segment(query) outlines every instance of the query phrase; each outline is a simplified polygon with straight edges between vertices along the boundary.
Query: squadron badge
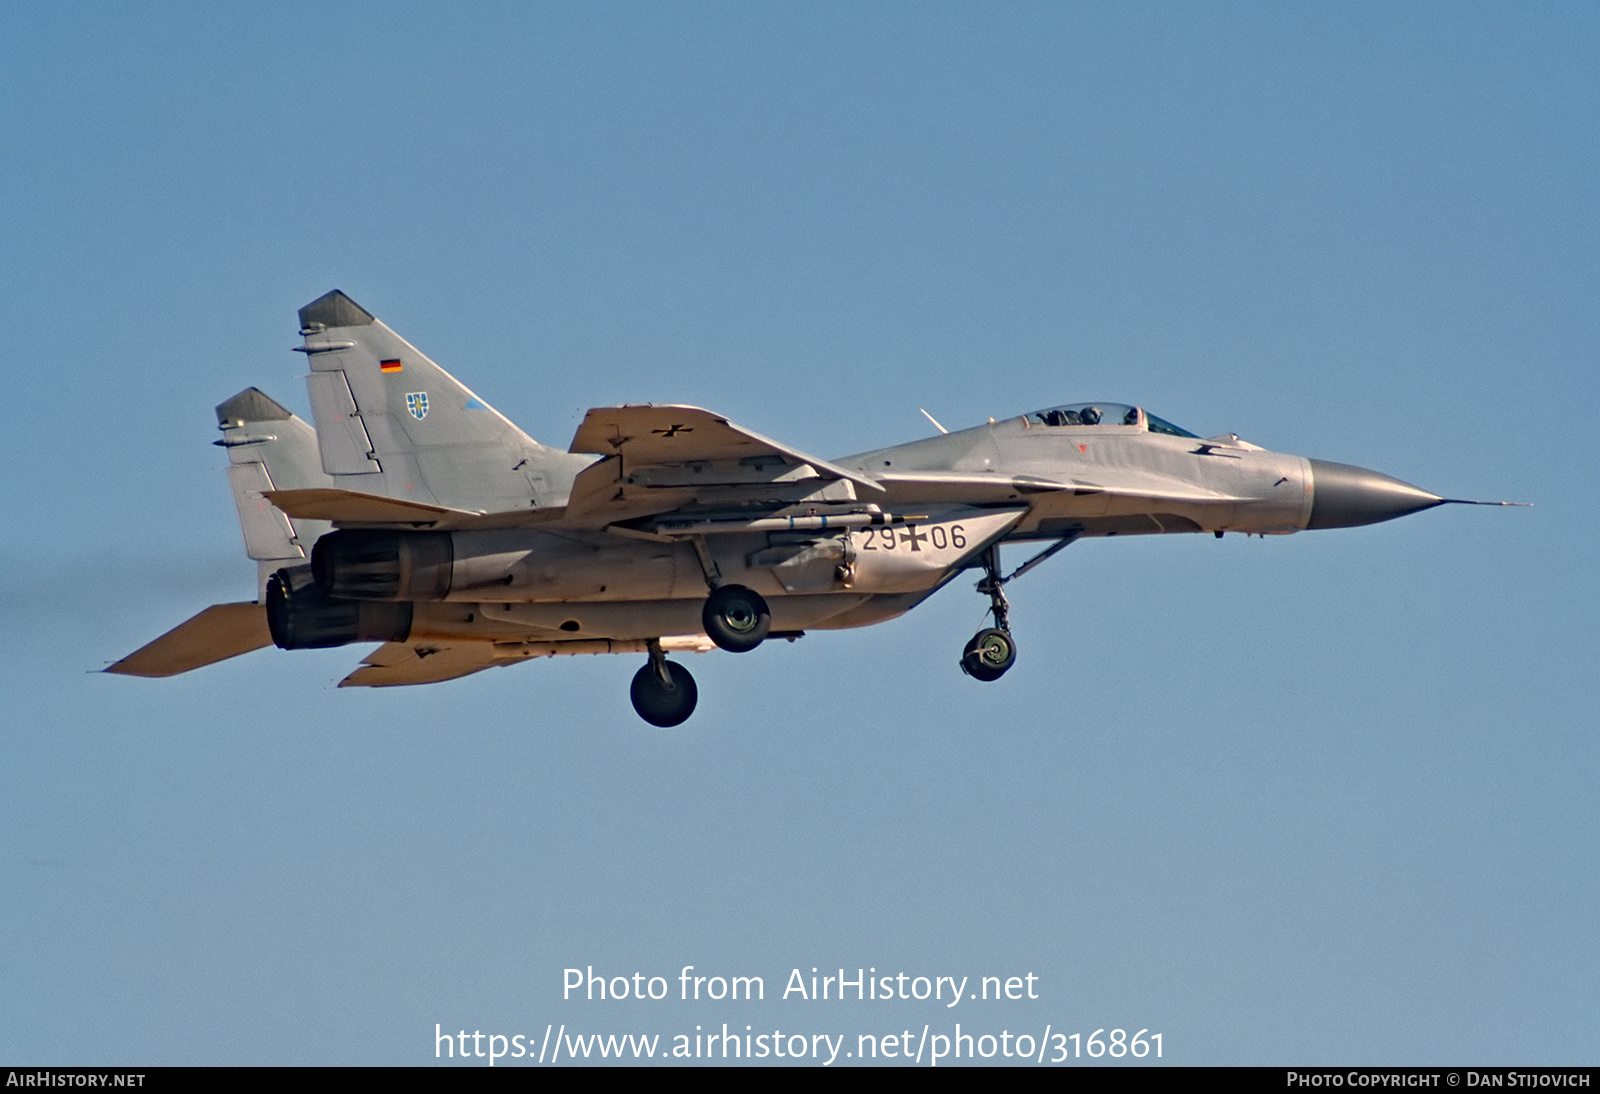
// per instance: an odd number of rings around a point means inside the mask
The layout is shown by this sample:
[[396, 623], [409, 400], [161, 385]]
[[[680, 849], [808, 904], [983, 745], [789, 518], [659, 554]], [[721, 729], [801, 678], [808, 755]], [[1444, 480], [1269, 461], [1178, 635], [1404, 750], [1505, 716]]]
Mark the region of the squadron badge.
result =
[[408, 409], [412, 416], [419, 420], [424, 419], [428, 411], [428, 397], [426, 392], [414, 392], [406, 394], [406, 401]]

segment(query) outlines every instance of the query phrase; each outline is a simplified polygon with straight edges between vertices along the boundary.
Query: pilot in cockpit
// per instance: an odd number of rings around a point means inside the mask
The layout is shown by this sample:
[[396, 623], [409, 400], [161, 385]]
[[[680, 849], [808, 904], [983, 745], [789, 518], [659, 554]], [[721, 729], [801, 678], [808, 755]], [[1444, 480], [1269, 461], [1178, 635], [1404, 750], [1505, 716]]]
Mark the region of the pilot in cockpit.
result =
[[1041, 416], [1043, 424], [1047, 426], [1063, 426], [1084, 424], [1076, 411], [1064, 409], [1053, 409], [1042, 412]]

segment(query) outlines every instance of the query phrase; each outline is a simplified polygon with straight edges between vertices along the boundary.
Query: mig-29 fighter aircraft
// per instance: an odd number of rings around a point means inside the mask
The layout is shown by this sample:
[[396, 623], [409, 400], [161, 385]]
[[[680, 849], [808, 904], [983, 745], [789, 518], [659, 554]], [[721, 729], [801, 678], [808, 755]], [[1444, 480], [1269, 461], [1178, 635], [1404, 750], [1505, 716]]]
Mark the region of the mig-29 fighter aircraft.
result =
[[[382, 642], [340, 686], [387, 686], [438, 682], [537, 657], [593, 653], [645, 654], [631, 687], [632, 705], [648, 723], [680, 725], [697, 705], [695, 680], [668, 652], [756, 649], [764, 640], [880, 623], [907, 612], [965, 570], [980, 570], [994, 620], [967, 643], [960, 666], [978, 681], [998, 680], [1016, 661], [1003, 586], [1081, 537], [1203, 532], [1272, 534], [1377, 523], [1451, 501], [1372, 470], [1267, 451], [1231, 435], [1202, 439], [1138, 407], [1101, 402], [1059, 406], [836, 461], [820, 459], [692, 406], [629, 405], [589, 410], [567, 451], [539, 444], [344, 294], [334, 290], [299, 311], [315, 429], [253, 387], [216, 408], [247, 552], [260, 568], [257, 602], [214, 605], [106, 670], [136, 676], [169, 676], [273, 644], [287, 650]], [[1028, 541], [1044, 548], [1008, 576], [1000, 568], [1000, 545]]]

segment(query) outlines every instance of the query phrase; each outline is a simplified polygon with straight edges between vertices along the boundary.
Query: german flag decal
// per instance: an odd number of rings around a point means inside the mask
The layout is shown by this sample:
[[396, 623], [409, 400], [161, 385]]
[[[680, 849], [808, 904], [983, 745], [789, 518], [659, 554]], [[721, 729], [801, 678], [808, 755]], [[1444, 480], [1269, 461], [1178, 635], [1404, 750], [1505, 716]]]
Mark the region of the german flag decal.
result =
[[403, 366], [401, 360], [397, 359], [389, 359], [380, 361], [380, 368], [383, 373], [397, 373], [403, 371]]

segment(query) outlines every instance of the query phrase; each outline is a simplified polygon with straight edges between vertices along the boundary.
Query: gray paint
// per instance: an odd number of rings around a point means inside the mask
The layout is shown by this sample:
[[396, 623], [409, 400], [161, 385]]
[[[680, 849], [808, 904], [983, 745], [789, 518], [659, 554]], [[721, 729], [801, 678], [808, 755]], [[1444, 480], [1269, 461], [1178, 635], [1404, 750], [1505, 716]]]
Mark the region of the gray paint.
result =
[[382, 471], [362, 415], [343, 371], [335, 369], [308, 375], [307, 383], [315, 421], [323, 471], [335, 477], [376, 474]]
[[341, 294], [329, 294], [303, 311], [304, 350], [312, 371], [308, 381], [326, 471], [351, 489], [410, 501], [484, 512], [520, 511], [564, 503], [575, 474], [594, 460], [540, 445], [414, 347]]
[[[1271, 452], [1229, 435], [1204, 440], [1151, 429], [1142, 409], [1119, 408], [1109, 424], [1082, 425], [1080, 416], [1025, 415], [836, 460], [822, 460], [696, 407], [661, 404], [590, 409], [566, 453], [538, 443], [344, 294], [333, 291], [300, 311], [316, 431], [253, 387], [217, 407], [247, 551], [264, 566], [288, 561], [272, 581], [267, 615], [279, 644], [294, 647], [388, 639], [344, 684], [381, 687], [452, 679], [492, 666], [561, 653], [641, 651], [651, 641], [686, 650], [705, 647], [700, 611], [712, 586], [741, 585], [766, 598], [774, 634], [868, 626], [904, 613], [970, 567], [998, 565], [998, 543], [1049, 540], [1060, 546], [1080, 537], [1234, 531], [1261, 535], [1377, 523], [1445, 500], [1376, 471]], [[313, 552], [329, 524], [292, 515], [307, 511], [353, 530]], [[234, 612], [207, 617], [213, 627], [230, 618], [259, 629], [259, 619]], [[218, 646], [244, 651], [259, 636], [254, 632]], [[1005, 604], [994, 601], [996, 624], [1005, 627]]]
[[214, 443], [229, 452], [229, 482], [248, 556], [260, 563], [258, 590], [263, 588], [270, 573], [286, 562], [306, 559], [313, 543], [332, 526], [328, 522], [289, 517], [262, 496], [269, 490], [328, 487], [333, 481], [322, 469], [316, 433], [312, 427], [253, 386], [218, 405], [216, 411], [221, 438]]

